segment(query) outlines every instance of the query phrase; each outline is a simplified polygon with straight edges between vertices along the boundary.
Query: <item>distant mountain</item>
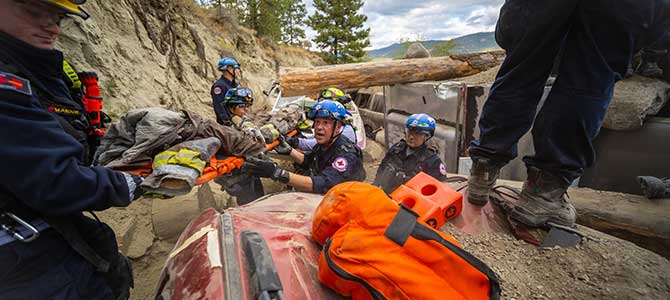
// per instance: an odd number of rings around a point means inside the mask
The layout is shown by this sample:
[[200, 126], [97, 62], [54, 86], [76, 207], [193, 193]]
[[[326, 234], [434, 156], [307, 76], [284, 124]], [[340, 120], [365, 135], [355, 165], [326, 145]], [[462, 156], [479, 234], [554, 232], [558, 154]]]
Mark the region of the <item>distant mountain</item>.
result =
[[[494, 36], [494, 32], [482, 32], [463, 36], [453, 39], [456, 43], [453, 53], [457, 54], [478, 52], [495, 49], [500, 49], [495, 40]], [[405, 47], [399, 43], [394, 44], [383, 48], [368, 51], [368, 56], [373, 59], [382, 58], [394, 58], [404, 55]], [[444, 42], [444, 40], [429, 40], [420, 42], [431, 52], [434, 46]]]

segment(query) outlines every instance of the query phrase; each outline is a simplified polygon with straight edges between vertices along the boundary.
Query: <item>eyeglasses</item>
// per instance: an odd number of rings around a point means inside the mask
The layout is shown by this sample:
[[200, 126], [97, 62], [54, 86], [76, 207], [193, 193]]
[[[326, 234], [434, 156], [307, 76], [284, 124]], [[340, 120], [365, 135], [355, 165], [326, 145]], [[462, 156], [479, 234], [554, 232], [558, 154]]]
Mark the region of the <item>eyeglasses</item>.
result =
[[247, 103], [243, 104], [238, 104], [237, 107], [244, 108], [248, 108], [252, 106], [252, 104], [250, 103]]
[[407, 134], [418, 135], [426, 135], [426, 131], [422, 129], [414, 127], [410, 127], [405, 129]]
[[[56, 25], [60, 27], [64, 20], [69, 20], [70, 18], [66, 13], [62, 12], [56, 12], [51, 9], [43, 5], [37, 5], [34, 3], [29, 3], [23, 0], [16, 0], [12, 1], [15, 3], [19, 14], [35, 23], [39, 23], [47, 26]], [[45, 24], [44, 22], [48, 22]]]

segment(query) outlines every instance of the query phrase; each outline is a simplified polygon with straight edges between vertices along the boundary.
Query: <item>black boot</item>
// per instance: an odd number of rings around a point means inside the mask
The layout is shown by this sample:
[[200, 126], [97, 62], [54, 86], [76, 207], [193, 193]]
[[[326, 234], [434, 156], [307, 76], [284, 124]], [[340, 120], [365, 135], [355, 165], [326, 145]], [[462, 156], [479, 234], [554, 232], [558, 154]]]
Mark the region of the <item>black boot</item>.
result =
[[639, 75], [651, 78], [659, 78], [663, 75], [663, 71], [658, 65], [656, 62], [647, 61], [643, 61], [640, 65], [637, 70], [637, 72]]
[[495, 164], [492, 160], [485, 158], [473, 158], [473, 162], [468, 180], [468, 193], [467, 198], [469, 202], [475, 205], [482, 206], [488, 202], [490, 192], [498, 177], [502, 166], [501, 164]]
[[567, 200], [566, 193], [569, 186], [565, 181], [554, 175], [529, 165], [528, 170], [528, 178], [524, 184], [520, 197], [520, 201], [515, 207], [511, 214], [512, 218], [526, 225], [534, 227], [538, 227], [550, 222], [566, 226], [572, 226], [576, 219], [576, 214], [575, 209]]
[[642, 190], [645, 196], [649, 199], [670, 198], [670, 178], [660, 178], [649, 176], [638, 176], [637, 178], [640, 184]]

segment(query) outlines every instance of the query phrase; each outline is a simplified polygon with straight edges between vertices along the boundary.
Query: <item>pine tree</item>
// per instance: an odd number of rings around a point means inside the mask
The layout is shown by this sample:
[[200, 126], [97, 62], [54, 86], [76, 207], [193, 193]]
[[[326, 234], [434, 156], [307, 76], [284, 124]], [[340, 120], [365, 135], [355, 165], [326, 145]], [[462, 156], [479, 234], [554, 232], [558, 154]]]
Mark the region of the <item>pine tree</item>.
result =
[[247, 27], [256, 30], [259, 36], [266, 36], [275, 41], [280, 41], [281, 37], [281, 25], [280, 16], [282, 15], [283, 7], [282, 2], [286, 0], [243, 0], [239, 3], [241, 7], [240, 19], [242, 24]]
[[281, 41], [287, 44], [295, 45], [299, 45], [306, 37], [304, 29], [301, 27], [305, 25], [306, 13], [307, 15], [305, 5], [302, 0], [283, 0], [284, 7], [281, 19], [281, 28], [282, 34]]
[[368, 37], [371, 29], [363, 29], [364, 23], [367, 19], [367, 16], [357, 13], [364, 3], [363, 0], [314, 0], [315, 14], [309, 17], [309, 25], [318, 32], [314, 41], [323, 52], [324, 59], [330, 63], [336, 64], [362, 61], [366, 53], [363, 49], [370, 45]]

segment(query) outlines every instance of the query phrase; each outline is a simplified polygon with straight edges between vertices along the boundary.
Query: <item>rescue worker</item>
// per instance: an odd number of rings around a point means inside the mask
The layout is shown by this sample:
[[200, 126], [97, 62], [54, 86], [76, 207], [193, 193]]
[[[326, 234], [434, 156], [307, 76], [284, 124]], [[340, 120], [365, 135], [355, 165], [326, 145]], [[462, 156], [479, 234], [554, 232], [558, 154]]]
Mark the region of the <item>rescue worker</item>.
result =
[[[346, 108], [347, 103], [351, 102], [351, 97], [343, 92], [343, 91], [335, 87], [329, 87], [321, 91], [316, 101], [331, 100], [336, 101], [342, 104]], [[315, 137], [304, 138], [298, 137], [293, 137], [291, 138], [287, 138], [287, 141], [291, 147], [296, 148], [305, 153], [307, 152], [311, 152], [312, 148], [317, 144]], [[342, 129], [342, 134], [356, 145], [357, 141], [355, 130], [350, 119]]]
[[71, 118], [48, 109], [51, 105], [57, 105], [69, 111], [84, 111], [80, 99], [73, 99], [63, 79], [63, 53], [54, 49], [63, 22], [74, 15], [86, 20], [90, 16], [81, 6], [85, 0], [0, 0], [0, 142], [0, 156], [3, 160], [0, 176], [0, 282], [0, 299], [127, 299], [132, 282], [132, 273], [128, 259], [119, 254], [114, 232], [106, 224], [84, 216], [83, 211], [98, 211], [113, 207], [125, 207], [142, 194], [140, 177], [100, 167], [92, 167], [84, 163], [87, 142], [78, 139], [86, 128], [85, 119]]
[[347, 117], [348, 113], [342, 104], [331, 100], [325, 100], [313, 105], [308, 117], [314, 121], [313, 126], [317, 144], [308, 155], [294, 149], [283, 140], [275, 149], [280, 154], [288, 155], [303, 168], [309, 169], [310, 176], [305, 176], [290, 172], [285, 170], [269, 159], [251, 157], [241, 167], [243, 172], [264, 178], [270, 178], [274, 180], [291, 186], [300, 191], [324, 194], [332, 187], [337, 184], [348, 181], [361, 181], [365, 179], [365, 173], [362, 162], [362, 151], [351, 141], [340, 132], [347, 123]]
[[221, 76], [213, 85], [210, 92], [213, 102], [213, 106], [216, 117], [217, 123], [222, 124], [226, 120], [230, 120], [229, 114], [221, 103], [225, 102], [225, 97], [229, 89], [237, 87], [239, 85], [237, 81], [240, 70], [240, 65], [237, 60], [231, 57], [224, 57], [219, 61], [217, 69], [222, 72]]
[[[243, 87], [238, 87], [229, 89], [221, 103], [222, 117], [222, 124], [232, 127], [240, 131], [248, 131], [257, 136], [262, 137], [261, 133], [251, 121], [246, 116], [247, 112], [253, 104], [254, 98], [251, 90]], [[236, 197], [238, 205], [246, 204], [264, 195], [264, 190], [260, 178], [251, 176], [238, 170], [232, 172], [218, 178], [214, 181], [221, 185], [223, 190]]]
[[[615, 83], [625, 75], [634, 53], [640, 48], [655, 42], [667, 29], [670, 21], [668, 0], [551, 0], [545, 1], [507, 0], [502, 7], [496, 30], [496, 41], [508, 52], [493, 84], [479, 120], [480, 137], [471, 144], [469, 151], [473, 160], [467, 197], [470, 203], [481, 205], [486, 204], [491, 190], [503, 166], [517, 155], [517, 141], [532, 127], [535, 154], [524, 159], [528, 169], [528, 176], [522, 189], [519, 203], [511, 213], [511, 217], [529, 226], [541, 226], [549, 222], [570, 226], [576, 221], [575, 209], [567, 200], [566, 193], [568, 186], [583, 173], [584, 168], [593, 165], [595, 158], [592, 142], [598, 133], [612, 96]], [[560, 48], [563, 52], [556, 80], [542, 108], [537, 113], [537, 107], [544, 90], [544, 84]]]
[[433, 177], [441, 181], [446, 179], [446, 168], [439, 156], [437, 150], [427, 145], [428, 140], [433, 137], [435, 131], [436, 125], [434, 118], [426, 114], [413, 114], [407, 120], [405, 126], [405, 139], [401, 139], [400, 141], [389, 148], [378, 169], [376, 175], [373, 185], [378, 186], [388, 194], [394, 191], [398, 187], [412, 178], [420, 172], [424, 172]]

